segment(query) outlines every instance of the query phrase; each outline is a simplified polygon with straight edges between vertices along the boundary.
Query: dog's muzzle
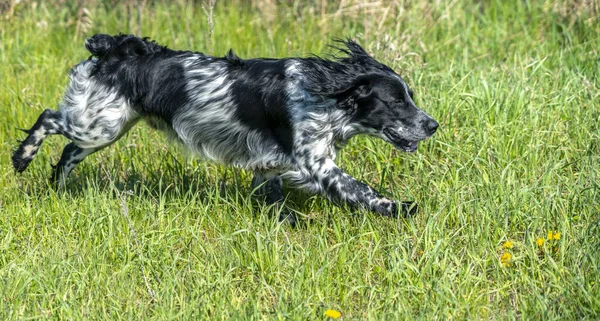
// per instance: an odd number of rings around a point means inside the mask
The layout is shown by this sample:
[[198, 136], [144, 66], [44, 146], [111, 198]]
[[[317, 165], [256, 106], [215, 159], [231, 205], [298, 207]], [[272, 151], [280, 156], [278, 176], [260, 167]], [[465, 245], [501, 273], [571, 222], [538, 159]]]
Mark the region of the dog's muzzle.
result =
[[408, 152], [416, 152], [418, 145], [418, 141], [411, 141], [401, 138], [397, 130], [390, 128], [384, 128], [383, 132], [390, 143], [394, 145], [398, 149]]

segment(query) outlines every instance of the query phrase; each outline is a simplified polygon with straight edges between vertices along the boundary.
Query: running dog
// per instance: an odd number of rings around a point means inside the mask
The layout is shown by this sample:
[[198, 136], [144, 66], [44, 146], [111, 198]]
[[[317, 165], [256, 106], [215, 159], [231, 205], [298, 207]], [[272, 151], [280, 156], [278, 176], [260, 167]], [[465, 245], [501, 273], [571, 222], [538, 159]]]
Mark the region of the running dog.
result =
[[231, 50], [223, 57], [212, 57], [199, 52], [171, 50], [148, 39], [122, 34], [114, 36], [98, 34], [86, 40], [85, 46], [91, 53], [90, 58], [74, 66], [70, 72], [70, 82], [58, 111], [48, 109], [43, 112], [31, 129], [24, 131], [29, 135], [14, 152], [12, 161], [17, 173], [25, 170], [46, 137], [58, 133], [72, 141], [66, 146], [52, 176], [57, 185], [62, 186], [73, 168], [87, 156], [114, 143], [141, 119], [145, 119], [151, 126], [164, 132], [194, 153], [210, 160], [254, 171], [253, 185], [265, 195], [268, 203], [283, 201], [283, 181], [310, 192], [323, 194], [333, 202], [362, 208], [387, 216], [411, 213], [415, 208], [408, 202], [397, 202], [383, 196], [372, 188], [347, 174], [334, 163], [336, 153], [352, 137], [362, 134], [378, 137], [402, 151], [415, 152], [418, 142], [433, 136], [439, 123], [415, 105], [412, 92], [403, 79], [390, 68], [376, 60], [353, 40], [338, 40], [341, 55], [330, 59], [319, 57], [272, 59], [241, 59]]

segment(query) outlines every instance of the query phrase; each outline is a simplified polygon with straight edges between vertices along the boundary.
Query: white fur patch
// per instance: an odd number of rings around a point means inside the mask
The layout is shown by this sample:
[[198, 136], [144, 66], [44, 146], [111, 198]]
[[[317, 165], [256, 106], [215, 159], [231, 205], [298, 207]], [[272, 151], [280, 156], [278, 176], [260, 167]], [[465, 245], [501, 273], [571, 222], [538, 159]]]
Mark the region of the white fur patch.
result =
[[139, 116], [128, 103], [113, 90], [94, 81], [90, 76], [90, 72], [94, 64], [90, 61], [85, 61], [75, 67], [72, 71], [69, 87], [59, 111], [62, 116], [63, 126], [69, 130], [73, 142], [78, 146], [84, 148], [95, 148], [104, 146], [116, 140], [136, 122]]

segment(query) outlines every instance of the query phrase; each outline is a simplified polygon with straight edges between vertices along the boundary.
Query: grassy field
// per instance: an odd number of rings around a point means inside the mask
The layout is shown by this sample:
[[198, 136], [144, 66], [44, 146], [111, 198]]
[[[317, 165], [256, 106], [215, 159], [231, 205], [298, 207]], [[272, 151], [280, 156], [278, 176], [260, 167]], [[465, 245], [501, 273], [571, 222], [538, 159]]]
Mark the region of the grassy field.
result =
[[[441, 1], [349, 1], [330, 3], [258, 1], [252, 6], [218, 0], [214, 13], [214, 34], [209, 42], [207, 19], [199, 3], [159, 1], [145, 6], [138, 26], [135, 11], [128, 15], [127, 6], [99, 0], [61, 6], [27, 0], [0, 18], [0, 225], [0, 319], [293, 319], [324, 319], [327, 308], [340, 311], [343, 319], [393, 320], [398, 319], [487, 319], [600, 320], [600, 23], [598, 2], [467, 0]], [[422, 143], [416, 155], [398, 152], [384, 142], [368, 138], [356, 138], [341, 155], [340, 166], [395, 199], [418, 201], [421, 212], [409, 219], [389, 219], [336, 207], [320, 197], [291, 192], [286, 204], [298, 212], [300, 224], [295, 228], [277, 223], [273, 211], [248, 197], [250, 173], [190, 158], [142, 123], [116, 144], [90, 157], [75, 170], [64, 192], [52, 190], [48, 178], [67, 140], [51, 136], [25, 173], [16, 176], [10, 164], [10, 152], [25, 135], [16, 128], [31, 126], [44, 108], [56, 108], [66, 84], [68, 68], [88, 56], [82, 39], [95, 33], [140, 32], [172, 47], [224, 54], [232, 46], [241, 57], [279, 57], [329, 53], [330, 37], [352, 37], [406, 78], [416, 93], [416, 103], [439, 121], [442, 127], [432, 139]]]

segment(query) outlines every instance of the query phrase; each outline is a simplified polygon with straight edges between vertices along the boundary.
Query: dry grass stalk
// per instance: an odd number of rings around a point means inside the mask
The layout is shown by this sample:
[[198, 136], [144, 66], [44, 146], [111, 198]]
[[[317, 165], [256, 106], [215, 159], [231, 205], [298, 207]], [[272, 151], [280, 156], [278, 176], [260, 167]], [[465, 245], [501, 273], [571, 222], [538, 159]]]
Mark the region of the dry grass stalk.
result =
[[213, 15], [213, 11], [216, 1], [217, 0], [207, 0], [208, 9], [207, 10], [203, 2], [201, 5], [203, 10], [207, 17], [208, 26], [209, 30], [208, 39], [208, 43], [209, 51], [212, 56], [213, 52], [212, 36], [214, 28]]

